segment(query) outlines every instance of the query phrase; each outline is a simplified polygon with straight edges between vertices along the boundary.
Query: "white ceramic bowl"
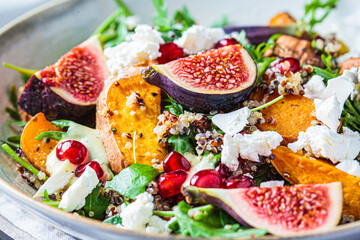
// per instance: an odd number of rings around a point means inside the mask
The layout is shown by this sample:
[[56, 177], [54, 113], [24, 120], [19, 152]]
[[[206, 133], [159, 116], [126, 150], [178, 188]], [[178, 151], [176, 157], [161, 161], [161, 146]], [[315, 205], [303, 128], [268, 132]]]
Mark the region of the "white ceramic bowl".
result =
[[[6, 61], [24, 67], [39, 69], [54, 62], [63, 54], [79, 43], [86, 39], [90, 34], [116, 7], [112, 0], [61, 0], [50, 2], [26, 14], [12, 22], [0, 30], [0, 62]], [[174, 238], [181, 239], [181, 236], [168, 236], [138, 232], [126, 231], [109, 224], [64, 212], [46, 205], [32, 198], [35, 191], [23, 181], [15, 172], [15, 162], [4, 153], [0, 151], [0, 190], [19, 203], [25, 208], [39, 215], [64, 231], [80, 238], [111, 239], [117, 238], [126, 239], [151, 239]], [[171, 12], [185, 4], [201, 24], [210, 24], [212, 20], [218, 18], [224, 14], [228, 14], [233, 25], [265, 24], [271, 16], [280, 11], [287, 9], [292, 10], [295, 16], [301, 16], [303, 2], [282, 0], [274, 1], [244, 1], [226, 0], [218, 1], [214, 0], [176, 1], [167, 0], [170, 4], [169, 8]], [[0, 85], [0, 124], [2, 125], [7, 117], [3, 109], [8, 104], [6, 91], [13, 82], [21, 86], [21, 76], [13, 71], [0, 66], [0, 74], [1, 78]], [[329, 233], [305, 238], [320, 239], [359, 239], [360, 233], [360, 221], [350, 224], [340, 226]], [[141, 16], [144, 22], [149, 22], [153, 11], [152, 2], [148, 0], [128, 1], [127, 2], [133, 11]], [[1, 133], [2, 138], [11, 133], [2, 128]]]

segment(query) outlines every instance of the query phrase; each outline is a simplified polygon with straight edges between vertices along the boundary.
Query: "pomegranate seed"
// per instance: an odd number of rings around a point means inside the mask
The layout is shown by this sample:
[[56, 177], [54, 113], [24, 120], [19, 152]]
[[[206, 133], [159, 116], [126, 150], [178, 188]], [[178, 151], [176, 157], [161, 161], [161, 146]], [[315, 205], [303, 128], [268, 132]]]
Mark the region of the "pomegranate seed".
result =
[[167, 43], [161, 44], [160, 47], [159, 51], [161, 54], [161, 56], [157, 58], [157, 60], [160, 64], [164, 64], [176, 59], [183, 57], [184, 57], [184, 53], [183, 49], [174, 43], [173, 42], [169, 42]]
[[183, 170], [179, 169], [174, 171], [166, 173], [161, 174], [157, 181], [159, 192], [159, 193], [163, 198], [167, 198], [180, 194], [182, 185], [186, 180], [188, 174]]
[[230, 173], [230, 171], [228, 167], [224, 164], [218, 164], [215, 169], [216, 171], [220, 173], [220, 175], [224, 178], [228, 177], [228, 176]]
[[229, 189], [236, 188], [247, 188], [256, 186], [254, 181], [251, 177], [243, 175], [238, 175], [240, 176], [232, 176], [225, 180], [224, 187], [225, 188]]
[[181, 154], [180, 153], [175, 151], [171, 151], [165, 158], [163, 162], [163, 167], [165, 172], [169, 172], [180, 169], [187, 171], [189, 171], [191, 167], [191, 165], [189, 161]]
[[87, 149], [81, 142], [74, 140], [70, 140], [62, 142], [61, 143], [57, 145], [56, 151], [56, 155], [59, 160], [62, 161], [68, 160], [75, 165], [79, 165], [83, 163], [86, 159], [88, 154], [88, 150]]
[[219, 48], [227, 46], [232, 45], [238, 44], [238, 41], [234, 38], [227, 38], [229, 39], [224, 39], [220, 40], [215, 44], [215, 48]]
[[89, 163], [85, 163], [78, 166], [75, 170], [75, 175], [76, 177], [80, 177], [83, 173], [84, 172], [86, 167], [88, 166], [92, 168], [96, 172], [98, 179], [100, 179], [104, 176], [104, 172], [102, 168], [98, 162], [94, 161], [90, 161]]
[[301, 66], [299, 60], [294, 58], [282, 58], [271, 68], [280, 70], [281, 75], [282, 74], [284, 74], [287, 72], [291, 72], [295, 73], [301, 70]]
[[193, 175], [190, 181], [190, 185], [198, 187], [207, 188], [220, 188], [222, 183], [222, 178], [220, 174], [220, 173], [213, 169], [205, 169], [207, 170], [202, 170]]

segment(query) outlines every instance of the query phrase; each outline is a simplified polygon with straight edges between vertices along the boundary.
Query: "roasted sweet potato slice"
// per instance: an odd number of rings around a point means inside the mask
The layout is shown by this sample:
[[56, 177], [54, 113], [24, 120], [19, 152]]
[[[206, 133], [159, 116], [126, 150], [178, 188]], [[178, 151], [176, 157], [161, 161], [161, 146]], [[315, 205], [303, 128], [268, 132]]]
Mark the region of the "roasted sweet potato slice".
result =
[[157, 118], [160, 114], [161, 92], [159, 88], [148, 84], [142, 79], [141, 75], [135, 75], [130, 77], [114, 81], [102, 92], [98, 101], [97, 118], [97, 129], [100, 130], [110, 163], [111, 169], [117, 174], [124, 168], [131, 165], [135, 162], [134, 158], [133, 139], [136, 134], [135, 146], [136, 163], [153, 165], [157, 160], [161, 161], [165, 155], [165, 149], [159, 147], [156, 134], [152, 132], [158, 122]]
[[301, 39], [291, 36], [285, 35], [280, 36], [276, 41], [277, 46], [272, 48], [265, 52], [266, 57], [274, 56], [283, 57], [290, 57], [294, 58], [299, 59], [300, 63], [304, 64], [308, 64], [316, 66], [323, 67], [324, 66], [320, 56], [315, 54], [315, 50], [312, 47], [310, 41]]
[[[299, 132], [304, 131], [312, 125], [312, 121], [316, 120], [316, 117], [312, 114], [315, 110], [314, 106], [313, 101], [308, 98], [298, 95], [286, 95], [283, 99], [276, 103], [268, 107], [261, 110], [261, 114], [262, 113], [266, 123], [256, 125], [262, 131], [277, 131], [283, 138], [283, 144], [290, 143], [296, 141], [298, 136]], [[267, 100], [269, 101], [273, 99], [279, 95], [274, 94]]]
[[26, 155], [27, 159], [37, 168], [49, 175], [49, 174], [46, 170], [46, 162], [48, 154], [53, 150], [59, 141], [51, 140], [46, 141], [42, 140], [35, 141], [35, 137], [41, 133], [47, 131], [62, 131], [46, 119], [43, 113], [38, 113], [29, 121], [25, 127], [21, 136], [20, 143], [21, 148]]
[[351, 175], [338, 169], [332, 164], [325, 161], [295, 153], [287, 147], [281, 146], [271, 151], [275, 157], [271, 162], [280, 174], [287, 180], [293, 184], [318, 184], [336, 182], [342, 182], [344, 193], [344, 200], [343, 213], [353, 215], [356, 219], [360, 219], [360, 184], [360, 178]]
[[351, 58], [353, 57], [350, 58], [345, 60], [340, 66], [340, 74], [342, 74], [344, 70], [348, 70], [354, 67], [357, 68], [359, 68], [360, 66], [360, 58]]
[[271, 26], [286, 26], [291, 24], [296, 23], [296, 19], [287, 12], [283, 12], [276, 15], [270, 20], [268, 25]]

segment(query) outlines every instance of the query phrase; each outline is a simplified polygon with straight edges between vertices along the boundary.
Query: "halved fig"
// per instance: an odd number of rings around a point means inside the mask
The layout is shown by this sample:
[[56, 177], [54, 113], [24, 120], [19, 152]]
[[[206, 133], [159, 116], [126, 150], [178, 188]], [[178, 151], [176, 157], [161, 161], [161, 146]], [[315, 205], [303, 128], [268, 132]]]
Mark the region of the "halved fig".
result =
[[87, 115], [91, 112], [94, 113], [96, 100], [104, 86], [104, 81], [108, 76], [108, 71], [105, 57], [103, 56], [101, 44], [98, 37], [95, 36], [75, 47], [70, 51], [61, 57], [57, 62], [34, 74], [27, 83], [17, 103], [24, 111], [33, 116], [40, 112], [44, 113], [47, 119], [52, 120], [62, 118], [78, 121], [81, 121], [81, 117]]
[[287, 237], [313, 234], [327, 232], [336, 226], [340, 220], [343, 203], [342, 183], [337, 182], [326, 184], [302, 185], [268, 188], [252, 187], [252, 188], [218, 189], [187, 187], [187, 191], [193, 199], [207, 202], [221, 208], [226, 211], [231, 215], [240, 223], [249, 226], [266, 229], [274, 235]]
[[256, 79], [257, 73], [257, 68], [255, 62], [247, 51], [239, 44], [237, 44], [216, 49], [205, 51], [198, 54], [183, 58], [161, 65], [154, 65], [142, 71], [142, 75], [145, 81], [151, 84], [159, 87], [174, 99], [188, 109], [199, 112], [208, 112], [216, 110], [226, 112], [237, 108], [238, 103], [245, 99], [252, 89]]

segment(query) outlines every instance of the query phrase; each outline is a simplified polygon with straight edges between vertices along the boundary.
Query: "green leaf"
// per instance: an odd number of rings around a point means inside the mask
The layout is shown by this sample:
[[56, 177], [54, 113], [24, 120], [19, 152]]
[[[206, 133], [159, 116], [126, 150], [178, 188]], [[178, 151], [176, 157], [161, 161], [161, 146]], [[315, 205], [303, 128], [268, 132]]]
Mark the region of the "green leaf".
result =
[[170, 96], [166, 95], [167, 97], [167, 99], [164, 99], [163, 102], [166, 103], [170, 103], [163, 108], [168, 111], [177, 116], [179, 116], [184, 113], [184, 111], [182, 105], [178, 103], [173, 99]]
[[65, 132], [53, 131], [46, 131], [48, 132], [43, 132], [36, 136], [35, 139], [36, 141], [44, 139], [44, 138], [56, 140], [58, 141], [62, 139], [64, 134], [65, 134]]
[[58, 208], [58, 207], [60, 203], [60, 201], [56, 201], [50, 200], [47, 190], [45, 189], [44, 193], [44, 197], [45, 199], [41, 201], [44, 203], [50, 206], [52, 206], [56, 208]]
[[162, 0], [152, 0], [153, 4], [155, 8], [155, 12], [153, 16], [153, 25], [157, 27], [165, 29], [169, 29], [170, 28], [172, 24], [172, 20], [168, 18], [167, 11], [168, 13], [168, 5]]
[[124, 169], [110, 181], [106, 182], [105, 188], [111, 188], [116, 191], [120, 194], [131, 199], [136, 199], [137, 196], [145, 191], [145, 187], [158, 175], [158, 170], [149, 165], [135, 163], [129, 167]]
[[120, 215], [115, 215], [111, 217], [104, 220], [103, 222], [106, 223], [115, 225], [123, 223], [122, 222], [122, 217], [121, 219]]
[[273, 61], [277, 59], [275, 58], [265, 58], [263, 62], [259, 63], [260, 67], [258, 67], [257, 75], [257, 79], [255, 83], [255, 87], [256, 86], [263, 82], [263, 76], [265, 72]]
[[64, 129], [68, 128], [73, 122], [69, 120], [55, 120], [51, 121], [52, 124], [63, 130]]
[[183, 7], [181, 10], [177, 10], [175, 13], [174, 17], [174, 21], [183, 25], [184, 29], [187, 29], [195, 24], [195, 21], [191, 15], [188, 9], [184, 6]]
[[214, 22], [211, 26], [212, 27], [217, 28], [221, 28], [229, 25], [228, 19], [227, 15], [223, 15], [223, 16]]
[[20, 121], [16, 121], [6, 120], [7, 125], [8, 124], [12, 124], [16, 125], [20, 127], [24, 127], [27, 123], [28, 122]]
[[338, 74], [334, 73], [330, 71], [330, 72], [325, 69], [320, 68], [318, 67], [312, 66], [314, 75], [318, 75], [324, 78], [325, 82], [326, 82], [330, 79], [334, 78], [338, 76]]
[[173, 150], [179, 152], [179, 153], [184, 154], [187, 152], [194, 153], [195, 146], [192, 144], [192, 140], [191, 135], [173, 135], [168, 138], [167, 142], [171, 145]]
[[[191, 208], [189, 205], [182, 201], [178, 205], [174, 207], [174, 211], [179, 229], [179, 233], [183, 235], [189, 235], [196, 238], [199, 237], [209, 238], [213, 237], [224, 238], [242, 238], [259, 237], [264, 236], [267, 232], [267, 230], [261, 229], [247, 229], [241, 228], [239, 224], [232, 224], [230, 229], [221, 227], [215, 227], [208, 223], [200, 221], [196, 221], [187, 214]], [[218, 217], [216, 221], [221, 222]], [[215, 221], [214, 219], [211, 221]], [[206, 219], [206, 217], [203, 218]]]
[[39, 71], [41, 70], [27, 69], [5, 62], [3, 62], [3, 66], [14, 70], [20, 73], [28, 78], [29, 78], [34, 74]]
[[13, 109], [9, 107], [5, 107], [5, 112], [13, 119], [19, 121], [21, 121], [21, 118], [19, 113], [17, 109]]
[[104, 219], [105, 215], [105, 212], [110, 202], [110, 199], [103, 196], [99, 197], [99, 193], [101, 186], [99, 185], [86, 197], [85, 202], [83, 209], [85, 213], [85, 216], [96, 219], [100, 220]]

